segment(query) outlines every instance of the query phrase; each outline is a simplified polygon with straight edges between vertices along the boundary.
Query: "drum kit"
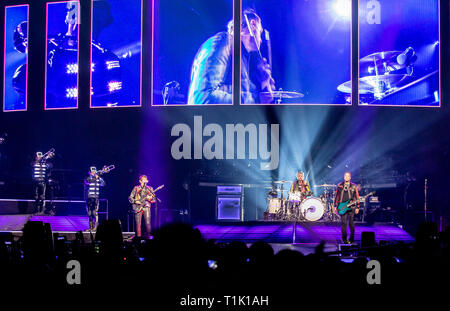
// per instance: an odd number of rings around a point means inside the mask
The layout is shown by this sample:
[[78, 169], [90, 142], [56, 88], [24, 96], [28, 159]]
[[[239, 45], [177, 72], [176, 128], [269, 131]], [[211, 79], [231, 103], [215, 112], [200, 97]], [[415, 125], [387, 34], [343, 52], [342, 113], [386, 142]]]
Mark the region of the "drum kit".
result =
[[[320, 187], [324, 189], [323, 194], [319, 197], [315, 197], [310, 193], [292, 192], [287, 189], [284, 189], [284, 185], [291, 182], [283, 180], [273, 182], [274, 186], [267, 194], [267, 205], [266, 218], [267, 220], [290, 221], [338, 221], [339, 217], [333, 212], [334, 196], [336, 185], [328, 184], [317, 185], [313, 187]], [[285, 191], [289, 191], [286, 197], [285, 195]]]

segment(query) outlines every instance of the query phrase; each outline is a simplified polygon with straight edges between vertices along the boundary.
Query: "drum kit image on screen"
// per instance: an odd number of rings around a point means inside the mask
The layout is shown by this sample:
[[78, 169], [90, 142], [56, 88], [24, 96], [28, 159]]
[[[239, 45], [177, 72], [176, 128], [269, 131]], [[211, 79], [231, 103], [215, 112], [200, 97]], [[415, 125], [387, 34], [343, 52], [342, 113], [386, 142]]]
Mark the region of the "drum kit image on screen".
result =
[[315, 185], [314, 188], [323, 188], [323, 194], [318, 197], [314, 196], [310, 193], [293, 192], [283, 186], [287, 183], [290, 184], [291, 182], [282, 180], [273, 182], [274, 186], [267, 194], [267, 209], [265, 213], [265, 220], [294, 221], [339, 221], [339, 217], [333, 211], [334, 198], [336, 185], [330, 184]]

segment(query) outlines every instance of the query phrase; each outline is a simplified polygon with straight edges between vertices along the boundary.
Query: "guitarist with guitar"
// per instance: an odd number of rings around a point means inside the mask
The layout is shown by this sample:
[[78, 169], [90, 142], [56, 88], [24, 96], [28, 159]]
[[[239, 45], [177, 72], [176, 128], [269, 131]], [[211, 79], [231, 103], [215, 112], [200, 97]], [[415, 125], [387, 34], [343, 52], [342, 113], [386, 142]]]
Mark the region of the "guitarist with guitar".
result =
[[135, 186], [132, 191], [129, 197], [129, 202], [132, 204], [132, 208], [135, 215], [136, 236], [141, 238], [141, 224], [142, 216], [144, 216], [145, 223], [147, 236], [150, 236], [151, 232], [151, 204], [156, 203], [156, 199], [155, 192], [164, 187], [163, 185], [154, 190], [151, 186], [148, 186], [148, 177], [145, 175], [141, 175], [139, 178], [140, 185]]
[[[354, 220], [354, 215], [358, 214], [360, 202], [359, 201], [359, 195], [358, 190], [356, 184], [351, 183], [351, 173], [347, 171], [344, 175], [344, 181], [338, 184], [336, 190], [334, 206], [335, 211], [341, 216], [341, 220], [342, 240], [345, 244], [350, 244], [354, 242], [354, 233], [355, 229]], [[351, 239], [347, 240], [347, 226], [351, 227], [350, 228], [350, 238]]]

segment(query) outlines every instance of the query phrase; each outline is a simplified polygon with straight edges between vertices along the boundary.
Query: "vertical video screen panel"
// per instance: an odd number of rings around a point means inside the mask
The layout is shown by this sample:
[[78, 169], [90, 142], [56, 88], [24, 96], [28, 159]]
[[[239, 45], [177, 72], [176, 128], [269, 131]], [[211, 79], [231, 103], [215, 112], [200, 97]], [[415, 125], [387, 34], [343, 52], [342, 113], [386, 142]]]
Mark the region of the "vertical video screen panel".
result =
[[440, 67], [439, 0], [359, 0], [359, 40], [360, 44], [359, 77], [359, 105], [423, 107], [440, 107]]
[[91, 54], [91, 108], [137, 107], [141, 106], [142, 64], [142, 0], [102, 0], [98, 1], [92, 1], [91, 12], [92, 35]]
[[351, 105], [351, 0], [318, 0], [312, 1], [300, 0], [296, 1], [286, 0], [242, 0], [241, 17], [241, 104], [283, 104], [316, 105]]
[[228, 25], [233, 24], [233, 0], [198, 0], [194, 1], [176, 0], [153, 0], [153, 15], [152, 92], [152, 106], [202, 105], [233, 105], [233, 38], [228, 29]]
[[3, 111], [23, 111], [27, 110], [27, 80], [28, 76], [27, 72], [28, 60], [28, 29], [29, 5], [19, 5], [17, 6], [5, 6], [4, 51], [3, 107]]
[[78, 108], [78, 71], [79, 49], [79, 5], [78, 1], [67, 1], [65, 2], [57, 2], [47, 3], [46, 44], [46, 79], [45, 102], [45, 109], [74, 109]]

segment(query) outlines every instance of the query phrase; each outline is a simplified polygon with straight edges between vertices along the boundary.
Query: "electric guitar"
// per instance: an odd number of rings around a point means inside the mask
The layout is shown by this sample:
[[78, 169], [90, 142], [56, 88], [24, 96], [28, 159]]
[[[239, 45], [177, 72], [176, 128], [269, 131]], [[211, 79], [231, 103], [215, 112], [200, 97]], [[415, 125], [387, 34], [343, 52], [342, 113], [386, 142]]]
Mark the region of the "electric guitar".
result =
[[137, 213], [141, 211], [147, 203], [151, 203], [151, 201], [155, 198], [155, 194], [156, 192], [164, 187], [164, 185], [162, 185], [153, 190], [153, 193], [151, 193], [148, 195], [141, 197], [141, 195], [139, 194], [137, 194], [134, 201], [132, 205], [133, 211], [133, 212]]
[[[355, 210], [355, 206], [357, 203], [357, 201], [356, 201], [346, 200], [348, 201], [341, 202], [338, 206], [337, 208], [338, 212], [339, 215], [343, 215], [349, 211], [351, 210]], [[360, 199], [361, 201], [361, 197], [364, 201], [367, 197], [374, 195], [372, 194], [375, 194], [375, 190], [374, 192], [370, 192], [370, 193], [364, 196], [361, 196]]]

